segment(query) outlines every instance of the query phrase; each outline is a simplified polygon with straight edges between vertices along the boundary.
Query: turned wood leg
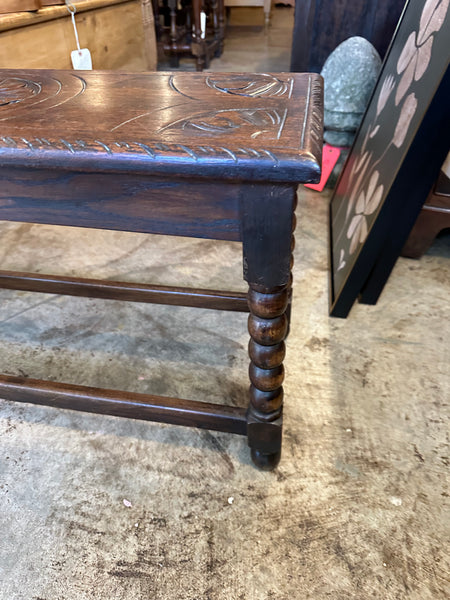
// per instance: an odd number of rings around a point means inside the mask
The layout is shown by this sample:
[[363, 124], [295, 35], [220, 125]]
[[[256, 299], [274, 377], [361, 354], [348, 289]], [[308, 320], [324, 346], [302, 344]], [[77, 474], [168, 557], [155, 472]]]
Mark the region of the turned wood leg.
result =
[[226, 24], [225, 17], [225, 13], [224, 0], [218, 0], [219, 20], [219, 35], [220, 39], [219, 52], [218, 56], [221, 56], [224, 47], [225, 29]]
[[[290, 276], [288, 286], [288, 305], [286, 310], [286, 314], [288, 322], [288, 327], [286, 337], [289, 335], [290, 330], [291, 314], [292, 306], [293, 284], [293, 273], [294, 259], [295, 241], [295, 237], [294, 233], [296, 226], [296, 216], [294, 212], [292, 219], [292, 226], [291, 245], [290, 249], [291, 253], [290, 258]], [[294, 211], [297, 202], [295, 200]]]
[[202, 4], [200, 0], [192, 0], [192, 11], [193, 33], [192, 37], [191, 50], [196, 59], [196, 71], [202, 71], [207, 66], [206, 61], [206, 46], [204, 40], [202, 39], [201, 22], [201, 14]]
[[295, 225], [294, 213], [296, 194], [293, 186], [255, 186], [246, 189], [241, 202], [242, 210], [241, 215], [244, 258], [244, 277], [249, 284], [248, 301], [250, 312], [248, 323], [250, 337], [249, 350], [250, 364], [249, 371], [250, 381], [249, 404], [247, 416], [247, 427], [248, 441], [254, 463], [262, 469], [272, 470], [280, 461], [282, 437], [282, 412], [285, 345], [284, 341], [288, 330], [291, 283], [292, 232]]
[[288, 327], [288, 319], [286, 314], [289, 298], [289, 289], [287, 285], [273, 290], [263, 290], [258, 286], [250, 285], [248, 296], [250, 312], [248, 323], [250, 338], [248, 351], [250, 359], [249, 373], [250, 381], [250, 399], [248, 417], [248, 441], [254, 462], [262, 469], [272, 469], [278, 464], [281, 453], [282, 412], [284, 371], [283, 362], [285, 355], [285, 339]]
[[170, 11], [170, 54], [170, 63], [171, 67], [176, 67], [178, 62], [178, 58], [176, 54], [177, 38], [177, 28], [176, 24], [177, 12], [177, 4], [176, 0], [168, 0], [168, 3]]

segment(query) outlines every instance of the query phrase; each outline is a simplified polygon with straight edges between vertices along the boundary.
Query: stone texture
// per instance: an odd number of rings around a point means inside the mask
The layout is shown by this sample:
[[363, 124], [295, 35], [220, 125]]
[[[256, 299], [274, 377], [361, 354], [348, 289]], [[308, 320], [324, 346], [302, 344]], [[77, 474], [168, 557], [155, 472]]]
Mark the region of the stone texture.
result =
[[381, 59], [372, 44], [362, 37], [352, 37], [343, 42], [334, 50], [325, 63], [321, 73], [325, 81], [324, 103], [326, 109], [331, 111], [359, 113], [364, 111], [377, 78], [381, 67]]
[[355, 133], [353, 132], [326, 130], [324, 133], [324, 140], [328, 143], [333, 146], [340, 147], [350, 147], [352, 144], [355, 137]]
[[[353, 133], [357, 130], [377, 79], [381, 66], [381, 60], [376, 50], [371, 43], [361, 37], [352, 37], [340, 44], [328, 58], [321, 72], [325, 82], [324, 95], [324, 103], [325, 107], [324, 122], [326, 131], [325, 140], [332, 144], [333, 135], [329, 136], [329, 132], [346, 132]], [[351, 145], [343, 143], [335, 143], [335, 145]]]
[[324, 121], [327, 125], [327, 129], [345, 132], [355, 132], [362, 118], [362, 113], [347, 112], [327, 110], [324, 110]]

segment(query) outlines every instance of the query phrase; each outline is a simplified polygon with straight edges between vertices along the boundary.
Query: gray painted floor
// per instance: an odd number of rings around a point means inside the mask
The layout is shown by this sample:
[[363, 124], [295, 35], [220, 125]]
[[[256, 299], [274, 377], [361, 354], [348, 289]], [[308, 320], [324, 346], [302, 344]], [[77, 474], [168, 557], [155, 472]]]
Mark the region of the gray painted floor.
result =
[[[0, 403], [1, 457], [0, 461], [1, 600], [160, 599], [190, 600], [368, 598], [428, 600], [446, 597], [448, 518], [446, 405], [449, 397], [448, 282], [450, 252], [443, 238], [420, 261], [400, 260], [376, 307], [356, 305], [347, 321], [327, 317], [327, 197], [310, 192], [299, 197], [293, 320], [288, 346], [283, 460], [274, 474], [253, 469], [243, 437], [4, 402]], [[0, 368], [3, 372], [220, 402], [245, 405], [246, 357], [245, 315], [2, 291]], [[239, 244], [1, 223], [2, 268], [173, 283], [242, 289]]]
[[[261, 472], [252, 467], [244, 438], [215, 433], [0, 401], [0, 600], [288, 600], [443, 599], [449, 596], [448, 446], [449, 264], [448, 237], [440, 239], [420, 261], [400, 259], [376, 307], [356, 305], [347, 321], [328, 318], [327, 195], [302, 191], [299, 199], [294, 272], [294, 306], [286, 365], [285, 435], [282, 462], [274, 473]], [[236, 314], [0, 291], [0, 372], [244, 405], [247, 384], [246, 317]], [[239, 244], [20, 224], [0, 223], [0, 268], [243, 290]]]

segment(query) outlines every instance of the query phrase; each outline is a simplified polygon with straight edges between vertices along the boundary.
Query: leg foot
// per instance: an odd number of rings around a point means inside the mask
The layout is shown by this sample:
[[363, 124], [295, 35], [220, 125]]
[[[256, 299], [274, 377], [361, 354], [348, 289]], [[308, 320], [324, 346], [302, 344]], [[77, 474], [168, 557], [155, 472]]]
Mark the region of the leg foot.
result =
[[251, 455], [253, 463], [260, 469], [266, 471], [270, 471], [276, 468], [279, 463], [281, 456], [281, 451], [271, 454], [263, 454], [258, 450], [251, 448]]

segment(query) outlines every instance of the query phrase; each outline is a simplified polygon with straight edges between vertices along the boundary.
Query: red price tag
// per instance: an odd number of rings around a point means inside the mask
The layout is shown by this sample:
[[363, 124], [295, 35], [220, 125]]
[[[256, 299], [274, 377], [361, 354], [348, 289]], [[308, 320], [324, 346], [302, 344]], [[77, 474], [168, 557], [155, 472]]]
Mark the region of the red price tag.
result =
[[322, 191], [324, 188], [329, 177], [332, 172], [334, 167], [336, 164], [341, 152], [339, 148], [331, 146], [332, 145], [325, 144], [323, 148], [322, 169], [322, 174], [320, 182], [317, 184], [305, 184], [305, 187], [318, 191]]

